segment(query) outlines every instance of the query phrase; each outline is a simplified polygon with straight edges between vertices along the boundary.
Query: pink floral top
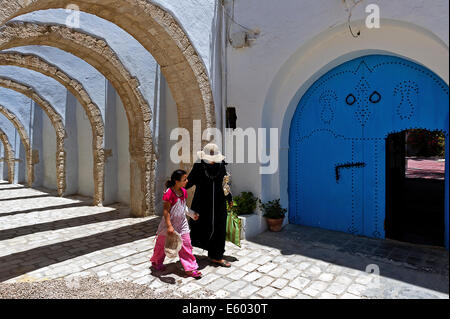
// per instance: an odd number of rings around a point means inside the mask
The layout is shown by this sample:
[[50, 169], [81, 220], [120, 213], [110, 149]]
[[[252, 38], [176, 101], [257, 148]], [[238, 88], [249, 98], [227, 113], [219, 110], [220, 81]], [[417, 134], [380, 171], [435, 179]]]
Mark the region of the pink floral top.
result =
[[[175, 231], [182, 235], [190, 232], [188, 222], [185, 213], [186, 207], [187, 191], [183, 188], [181, 188], [183, 195], [179, 196], [169, 187], [163, 195], [163, 201], [171, 203], [170, 220], [173, 227]], [[158, 228], [157, 235], [167, 236], [167, 227], [164, 217], [160, 223]]]

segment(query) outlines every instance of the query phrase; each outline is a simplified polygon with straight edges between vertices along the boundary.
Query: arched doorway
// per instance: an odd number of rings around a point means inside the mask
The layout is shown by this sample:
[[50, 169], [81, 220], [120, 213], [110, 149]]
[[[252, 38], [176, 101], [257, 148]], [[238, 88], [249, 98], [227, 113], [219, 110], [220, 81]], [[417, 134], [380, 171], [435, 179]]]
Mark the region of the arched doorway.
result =
[[[414, 128], [443, 131], [448, 142], [448, 116], [449, 112], [448, 87], [444, 82], [429, 70], [412, 62], [397, 57], [382, 55], [370, 55], [351, 60], [331, 70], [314, 83], [302, 97], [297, 107], [290, 126], [289, 151], [289, 217], [291, 223], [317, 227], [377, 238], [385, 238], [386, 180], [385, 172], [386, 158], [386, 138], [391, 134]], [[446, 176], [445, 219], [446, 245], [448, 248], [448, 151], [446, 152]]]
[[386, 140], [386, 217], [385, 222], [386, 238], [412, 243], [437, 246], [444, 246], [445, 225], [445, 134], [438, 131], [433, 132], [420, 129], [414, 129], [390, 134]]

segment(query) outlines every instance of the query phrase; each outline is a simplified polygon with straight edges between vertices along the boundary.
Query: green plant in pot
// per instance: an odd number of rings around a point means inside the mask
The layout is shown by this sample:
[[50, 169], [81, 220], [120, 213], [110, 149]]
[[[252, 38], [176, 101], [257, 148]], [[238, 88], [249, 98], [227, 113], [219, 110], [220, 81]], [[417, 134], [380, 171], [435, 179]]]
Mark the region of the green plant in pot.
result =
[[259, 199], [259, 204], [263, 212], [263, 217], [265, 217], [267, 221], [268, 225], [270, 231], [274, 231], [276, 232], [281, 230], [284, 219], [288, 209], [283, 208], [280, 203], [280, 199], [276, 200], [270, 201], [266, 203], [262, 203]]
[[239, 195], [234, 197], [233, 200], [233, 211], [238, 215], [244, 215], [253, 214], [257, 206], [258, 198], [254, 197], [253, 193], [251, 192], [243, 192]]

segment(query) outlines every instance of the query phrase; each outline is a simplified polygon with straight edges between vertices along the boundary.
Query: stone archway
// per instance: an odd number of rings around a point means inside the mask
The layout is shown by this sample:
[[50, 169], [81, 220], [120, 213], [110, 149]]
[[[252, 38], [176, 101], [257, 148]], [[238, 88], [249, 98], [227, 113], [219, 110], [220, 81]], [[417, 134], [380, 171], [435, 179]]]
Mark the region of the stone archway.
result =
[[179, 123], [181, 127], [187, 128], [191, 131], [193, 125], [192, 119], [200, 119], [205, 127], [215, 127], [214, 104], [210, 82], [206, 68], [190, 40], [176, 19], [169, 12], [146, 0], [37, 0], [31, 1], [11, 0], [6, 3], [0, 13], [0, 26], [13, 18], [34, 11], [50, 9], [65, 8], [69, 5], [76, 5], [80, 10], [97, 16], [112, 22], [130, 34], [150, 52], [161, 67], [162, 72], [168, 83], [179, 110]]
[[33, 54], [25, 54], [18, 52], [0, 52], [0, 65], [11, 65], [26, 68], [43, 74], [56, 80], [68, 89], [78, 100], [84, 109], [91, 124], [93, 140], [92, 142], [94, 162], [94, 196], [93, 205], [101, 205], [104, 197], [104, 180], [105, 160], [103, 144], [104, 140], [104, 125], [100, 110], [91, 98], [86, 90], [80, 82], [70, 76], [61, 69], [38, 56]]
[[62, 196], [66, 188], [65, 173], [65, 160], [66, 154], [64, 148], [64, 139], [66, 134], [62, 119], [53, 106], [41, 96], [35, 92], [33, 88], [16, 81], [8, 78], [0, 77], [0, 87], [11, 89], [28, 97], [38, 104], [45, 112], [49, 118], [56, 132], [56, 161], [57, 183], [58, 196]]
[[32, 187], [32, 184], [34, 180], [32, 151], [30, 140], [25, 128], [16, 115], [5, 107], [0, 104], [0, 113], [4, 115], [9, 121], [11, 121], [14, 126], [18, 132], [25, 150], [26, 156], [27, 178], [27, 183], [28, 187]]
[[154, 198], [152, 181], [154, 180], [154, 166], [155, 156], [153, 152], [153, 145], [150, 122], [151, 118], [151, 111], [147, 102], [139, 90], [139, 81], [131, 75], [114, 52], [104, 40], [82, 32], [73, 30], [64, 26], [56, 25], [14, 22], [0, 28], [0, 50], [26, 45], [46, 45], [56, 47], [77, 56], [93, 66], [110, 81], [118, 93], [124, 105], [130, 129], [130, 190], [131, 215], [142, 216], [149, 215], [153, 208]]
[[14, 161], [15, 163], [14, 154], [11, 145], [7, 136], [1, 128], [0, 129], [0, 140], [4, 146], [4, 157], [5, 155], [4, 161], [7, 163], [8, 167], [8, 182], [11, 184], [15, 183], [14, 182]]
[[[194, 119], [201, 120], [202, 127], [215, 127], [215, 112], [212, 92], [208, 74], [204, 63], [178, 21], [168, 12], [160, 7], [145, 0], [37, 0], [33, 1], [11, 0], [6, 3], [0, 13], [0, 26], [13, 18], [27, 13], [40, 10], [65, 8], [69, 5], [76, 5], [80, 11], [92, 14], [116, 24], [131, 35], [149, 51], [158, 63], [177, 104], [179, 126], [189, 130], [192, 138]], [[136, 216], [142, 216], [154, 211], [154, 196], [153, 185], [155, 170], [154, 163], [156, 159], [147, 145], [134, 142], [130, 135], [131, 169], [131, 213]], [[144, 129], [148, 130], [148, 125], [144, 125]]]

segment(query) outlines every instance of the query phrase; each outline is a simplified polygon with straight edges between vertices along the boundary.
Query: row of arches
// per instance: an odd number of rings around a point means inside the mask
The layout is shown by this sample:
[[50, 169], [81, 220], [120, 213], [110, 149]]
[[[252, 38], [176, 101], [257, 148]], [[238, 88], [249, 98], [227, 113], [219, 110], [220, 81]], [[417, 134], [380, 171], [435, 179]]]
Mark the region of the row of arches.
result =
[[[124, 108], [129, 129], [130, 181], [130, 198], [131, 214], [135, 216], [144, 216], [154, 213], [154, 191], [155, 169], [157, 156], [152, 135], [152, 111], [146, 98], [143, 94], [140, 80], [126, 65], [120, 57], [104, 38], [80, 29], [73, 29], [61, 24], [21, 21], [21, 15], [42, 10], [64, 8], [70, 4], [78, 6], [80, 10], [106, 20], [125, 30], [141, 44], [153, 56], [166, 80], [178, 108], [178, 125], [192, 131], [193, 120], [201, 120], [204, 127], [215, 127], [214, 104], [207, 69], [186, 34], [174, 17], [163, 9], [146, 1], [100, 1], [2, 1], [3, 9], [0, 13], [0, 66], [14, 66], [40, 73], [55, 80], [73, 94], [83, 108], [91, 126], [92, 134], [94, 195], [93, 205], [101, 205], [104, 198], [105, 168], [105, 124], [102, 111], [81, 81], [61, 68], [50, 60], [36, 54], [20, 52], [24, 46], [47, 46], [60, 49], [88, 63], [106, 78], [118, 93]], [[0, 75], [0, 86], [20, 93], [28, 97], [41, 107], [51, 122], [56, 134], [56, 169], [58, 194], [62, 196], [66, 189], [66, 155], [64, 141], [67, 136], [63, 119], [57, 108], [33, 87], [17, 79]], [[0, 112], [13, 123], [19, 134], [26, 153], [27, 185], [31, 187], [33, 183], [33, 160], [31, 144], [23, 125], [13, 111], [1, 106]], [[12, 151], [5, 146], [5, 154], [11, 164]], [[3, 138], [2, 143], [7, 144], [7, 138]]]
[[[32, 150], [29, 136], [28, 135], [24, 126], [14, 113], [8, 109], [1, 105], [0, 106], [0, 114], [3, 114], [14, 126], [18, 132], [20, 136], [21, 141], [25, 149], [26, 155], [27, 179], [27, 183], [28, 187], [32, 187], [33, 179], [34, 179], [33, 166]], [[9, 180], [13, 179], [14, 171], [13, 169], [11, 176], [9, 176]], [[12, 154], [12, 150], [10, 145], [7, 153]], [[14, 164], [8, 160], [8, 164], [10, 167]], [[3, 133], [5, 137], [6, 142], [7, 136]], [[7, 147], [5, 144], [5, 150]]]

